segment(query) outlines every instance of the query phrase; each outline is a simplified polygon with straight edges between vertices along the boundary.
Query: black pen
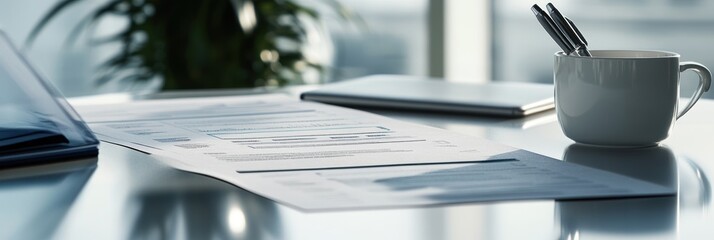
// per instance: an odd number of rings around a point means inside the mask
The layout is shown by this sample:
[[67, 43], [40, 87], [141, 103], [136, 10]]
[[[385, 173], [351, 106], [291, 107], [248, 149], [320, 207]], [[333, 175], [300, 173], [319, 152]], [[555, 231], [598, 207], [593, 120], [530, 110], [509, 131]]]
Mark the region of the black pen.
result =
[[565, 18], [578, 35], [578, 36], [584, 43], [587, 47], [588, 43], [586, 39], [585, 39], [583, 35], [580, 31], [576, 26], [573, 21], [566, 17]]
[[590, 52], [587, 49], [587, 44], [579, 37], [574, 28], [566, 19], [560, 12], [552, 3], [548, 3], [546, 6], [555, 24], [574, 47], [576, 52], [581, 56], [591, 56]]
[[536, 4], [535, 4], [530, 8], [542, 26], [551, 37], [560, 47], [564, 52], [565, 54], [569, 54], [575, 51], [575, 48], [571, 44], [565, 37], [562, 32], [558, 29], [551, 18]]

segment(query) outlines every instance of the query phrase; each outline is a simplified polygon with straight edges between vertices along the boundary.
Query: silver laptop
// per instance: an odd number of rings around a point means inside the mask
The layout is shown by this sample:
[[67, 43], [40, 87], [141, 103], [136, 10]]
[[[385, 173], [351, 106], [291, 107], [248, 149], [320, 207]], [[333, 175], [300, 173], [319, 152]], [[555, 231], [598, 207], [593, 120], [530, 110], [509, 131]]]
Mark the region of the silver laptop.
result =
[[365, 77], [326, 85], [320, 89], [306, 92], [301, 95], [302, 100], [314, 101], [345, 106], [391, 108], [389, 109], [434, 111], [514, 117], [522, 117], [554, 108], [554, 95], [553, 85], [545, 84], [514, 82], [497, 82], [482, 84], [454, 83], [438, 79], [431, 79], [419, 77], [398, 75], [374, 75]]

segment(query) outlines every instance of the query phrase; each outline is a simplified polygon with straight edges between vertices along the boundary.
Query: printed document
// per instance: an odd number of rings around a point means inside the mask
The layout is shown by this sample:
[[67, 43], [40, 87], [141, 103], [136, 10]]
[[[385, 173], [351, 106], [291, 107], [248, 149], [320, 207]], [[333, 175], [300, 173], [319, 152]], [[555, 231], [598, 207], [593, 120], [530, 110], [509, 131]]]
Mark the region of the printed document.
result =
[[282, 95], [265, 95], [252, 97], [237, 97], [181, 100], [162, 100], [89, 108], [80, 108], [83, 117], [97, 134], [122, 140], [122, 144], [144, 145], [153, 149], [152, 154], [172, 156], [190, 165], [209, 165], [227, 167], [244, 172], [342, 167], [410, 164], [414, 163], [476, 161], [489, 160], [494, 155], [513, 150], [512, 148], [430, 127], [415, 125], [364, 112], [317, 103], [301, 102]]
[[465, 202], [525, 199], [557, 199], [654, 195], [672, 194], [673, 190], [626, 177], [559, 161], [489, 141], [440, 129], [408, 123], [361, 111], [311, 102], [303, 102], [280, 94], [251, 96], [139, 101], [124, 104], [78, 106], [77, 109], [93, 131], [104, 141], [121, 145], [151, 154], [173, 167], [214, 177], [285, 204], [307, 210], [325, 210], [347, 208], [393, 207]]

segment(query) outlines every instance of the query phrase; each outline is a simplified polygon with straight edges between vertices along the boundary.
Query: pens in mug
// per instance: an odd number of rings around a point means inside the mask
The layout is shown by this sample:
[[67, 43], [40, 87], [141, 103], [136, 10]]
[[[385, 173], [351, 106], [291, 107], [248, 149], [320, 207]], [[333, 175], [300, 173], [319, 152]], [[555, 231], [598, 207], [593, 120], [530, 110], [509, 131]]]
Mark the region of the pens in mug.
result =
[[541, 25], [551, 37], [560, 47], [564, 53], [569, 54], [575, 51], [575, 49], [559, 29], [558, 29], [553, 21], [547, 13], [543, 10], [535, 3], [531, 8], [532, 11]]
[[581, 56], [591, 56], [590, 52], [587, 49], [587, 45], [585, 41], [581, 39], [582, 33], [579, 34], [579, 30], [576, 31], [577, 27], [574, 27], [574, 24], [571, 25], [572, 21], [568, 21], [566, 17], [562, 15], [558, 9], [551, 3], [548, 3], [546, 6], [555, 24], [558, 28], [569, 41], [575, 49], [576, 53]]

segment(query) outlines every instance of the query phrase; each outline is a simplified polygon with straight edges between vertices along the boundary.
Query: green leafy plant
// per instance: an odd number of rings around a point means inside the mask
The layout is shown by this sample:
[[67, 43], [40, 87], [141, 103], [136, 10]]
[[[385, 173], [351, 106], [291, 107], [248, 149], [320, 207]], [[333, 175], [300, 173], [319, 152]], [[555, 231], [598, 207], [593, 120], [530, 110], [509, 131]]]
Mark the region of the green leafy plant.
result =
[[[324, 66], [307, 58], [300, 49], [291, 46], [299, 46], [306, 41], [305, 19], [317, 20], [321, 17], [316, 10], [291, 0], [210, 0], [194, 1], [140, 0], [110, 0], [90, 13], [69, 35], [69, 42], [74, 42], [79, 34], [106, 16], [119, 16], [127, 21], [126, 27], [107, 39], [95, 39], [90, 43], [99, 44], [121, 42], [122, 49], [99, 67], [98, 83], [117, 81], [132, 83], [146, 82], [158, 77], [163, 80], [163, 89], [240, 88], [303, 83], [302, 72], [309, 67], [324, 73]], [[59, 0], [33, 29], [27, 41], [30, 45], [45, 26], [60, 12], [84, 0]], [[344, 18], [349, 19], [351, 15], [342, 5], [333, 0], [328, 0], [323, 3]]]

